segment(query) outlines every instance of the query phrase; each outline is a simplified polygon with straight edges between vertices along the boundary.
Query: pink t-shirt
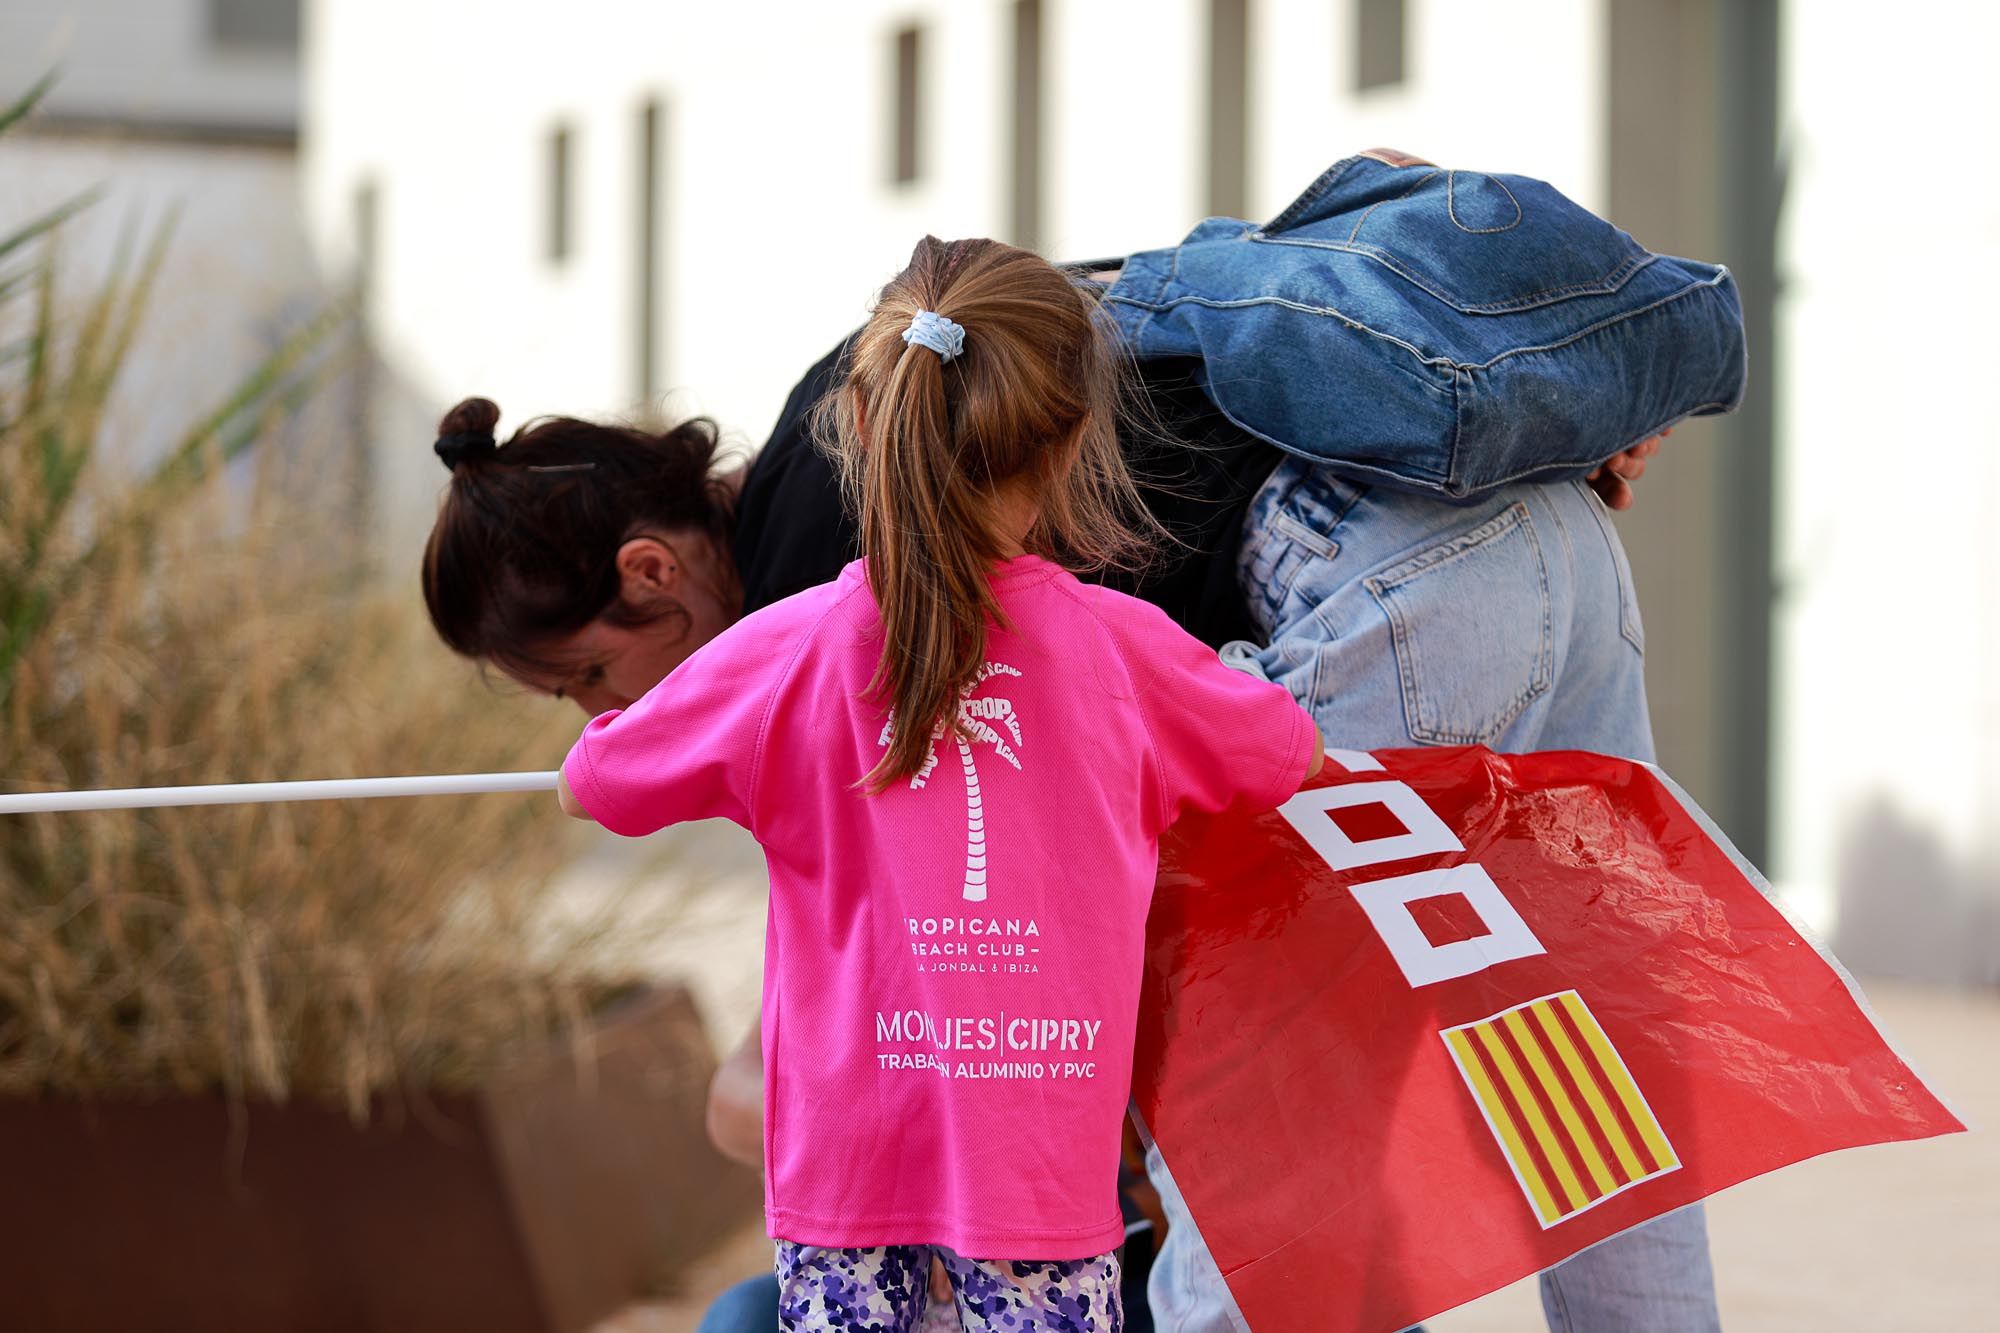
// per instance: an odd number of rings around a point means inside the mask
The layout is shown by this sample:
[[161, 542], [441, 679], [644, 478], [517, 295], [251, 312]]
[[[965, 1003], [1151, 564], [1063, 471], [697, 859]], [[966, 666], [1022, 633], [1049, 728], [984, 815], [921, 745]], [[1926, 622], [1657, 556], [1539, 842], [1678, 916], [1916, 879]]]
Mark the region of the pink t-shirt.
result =
[[772, 1236], [830, 1248], [935, 1243], [978, 1258], [1075, 1259], [1113, 1250], [1124, 1236], [1115, 1183], [1130, 1077], [1146, 917], [1157, 871], [1157, 837], [1182, 811], [1281, 803], [1301, 785], [1315, 736], [1309, 719], [1283, 688], [1232, 671], [1154, 606], [1078, 580], [1042, 559], [1021, 557], [998, 566], [992, 584], [1012, 627], [989, 631], [986, 667], [958, 706], [974, 739], [938, 738], [927, 770], [869, 797], [857, 785], [883, 754], [884, 709], [863, 698], [881, 650], [876, 606], [859, 561], [835, 581], [755, 612], [703, 647], [631, 708], [593, 719], [564, 763], [573, 793], [603, 826], [634, 837], [682, 820], [723, 816], [745, 826], [765, 848], [771, 884], [762, 1015], [767, 1223]]

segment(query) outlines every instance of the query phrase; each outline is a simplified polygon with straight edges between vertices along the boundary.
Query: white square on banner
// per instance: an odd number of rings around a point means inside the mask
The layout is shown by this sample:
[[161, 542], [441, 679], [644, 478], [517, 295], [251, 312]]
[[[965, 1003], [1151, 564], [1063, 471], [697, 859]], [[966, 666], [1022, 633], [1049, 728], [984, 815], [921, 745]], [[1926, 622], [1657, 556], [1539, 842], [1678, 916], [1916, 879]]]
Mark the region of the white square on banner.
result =
[[[1372, 881], [1352, 887], [1353, 894], [1413, 988], [1476, 973], [1498, 963], [1545, 953], [1544, 947], [1480, 865], [1466, 864]], [[1408, 906], [1411, 902], [1448, 894], [1461, 895], [1488, 929], [1486, 935], [1435, 945], [1426, 937]]]
[[[1399, 781], [1379, 781], [1317, 788], [1298, 792], [1278, 809], [1315, 851], [1335, 870], [1347, 870], [1425, 855], [1464, 850], [1456, 836], [1410, 787]], [[1349, 837], [1329, 815], [1331, 810], [1378, 804], [1386, 808], [1406, 830], [1403, 834], [1357, 841]]]

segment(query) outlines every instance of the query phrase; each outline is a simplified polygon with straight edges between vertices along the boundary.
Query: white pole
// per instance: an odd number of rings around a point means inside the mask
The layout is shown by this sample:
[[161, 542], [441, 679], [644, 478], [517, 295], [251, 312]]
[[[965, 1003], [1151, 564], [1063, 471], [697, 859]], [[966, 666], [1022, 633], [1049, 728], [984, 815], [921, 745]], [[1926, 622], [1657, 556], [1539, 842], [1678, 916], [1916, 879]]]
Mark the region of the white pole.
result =
[[171, 807], [406, 796], [554, 791], [558, 774], [550, 771], [275, 782], [6, 794], [0, 794], [0, 814]]

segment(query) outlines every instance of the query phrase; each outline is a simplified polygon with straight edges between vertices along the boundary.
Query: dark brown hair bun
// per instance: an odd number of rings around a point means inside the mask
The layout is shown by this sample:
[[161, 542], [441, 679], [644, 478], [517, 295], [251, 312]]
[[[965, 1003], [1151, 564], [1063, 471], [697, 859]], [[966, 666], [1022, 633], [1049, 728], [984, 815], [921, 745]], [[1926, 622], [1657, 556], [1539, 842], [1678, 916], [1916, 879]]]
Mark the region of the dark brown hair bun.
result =
[[463, 400], [446, 413], [439, 426], [439, 435], [434, 444], [434, 450], [449, 470], [455, 471], [464, 462], [490, 456], [498, 450], [494, 432], [500, 414], [496, 403], [484, 397], [471, 397]]

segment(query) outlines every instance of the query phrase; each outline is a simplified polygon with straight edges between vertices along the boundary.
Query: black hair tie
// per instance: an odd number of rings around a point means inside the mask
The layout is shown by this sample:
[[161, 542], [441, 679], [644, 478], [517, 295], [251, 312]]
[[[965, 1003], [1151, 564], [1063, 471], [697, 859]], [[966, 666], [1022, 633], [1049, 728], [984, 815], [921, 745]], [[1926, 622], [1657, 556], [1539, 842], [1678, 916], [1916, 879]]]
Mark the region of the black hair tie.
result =
[[434, 450], [449, 470], [455, 471], [463, 463], [473, 459], [489, 457], [497, 452], [497, 443], [491, 432], [460, 431], [443, 434], [435, 441]]

